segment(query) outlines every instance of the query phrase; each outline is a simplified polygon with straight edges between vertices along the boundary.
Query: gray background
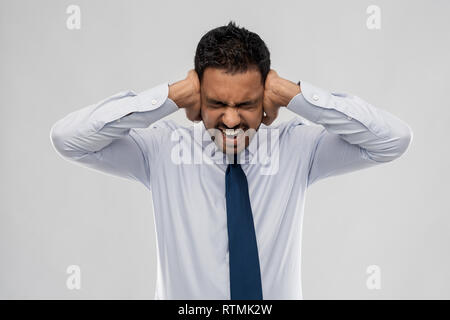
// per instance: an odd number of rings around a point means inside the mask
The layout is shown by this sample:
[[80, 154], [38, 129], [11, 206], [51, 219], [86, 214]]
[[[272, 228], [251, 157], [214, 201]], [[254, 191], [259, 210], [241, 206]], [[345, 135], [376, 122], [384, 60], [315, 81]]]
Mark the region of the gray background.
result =
[[[409, 123], [414, 132], [413, 142], [406, 154], [392, 163], [342, 176], [325, 179], [312, 186], [308, 193], [303, 230], [303, 291], [305, 299], [413, 299], [450, 298], [449, 161], [448, 125], [449, 115], [449, 1], [188, 1], [34, 1], [0, 0], [0, 101], [1, 131], [0, 298], [43, 299], [47, 298], [78, 299], [120, 298], [153, 299], [156, 273], [155, 234], [150, 192], [138, 183], [88, 170], [63, 160], [53, 150], [49, 137], [51, 125], [66, 114], [128, 88], [139, 92], [166, 81], [175, 82], [185, 77], [193, 62], [196, 45], [205, 32], [230, 20], [260, 35], [271, 51], [272, 66], [280, 76], [295, 81], [302, 79], [323, 88], [356, 94], [376, 106], [387, 110]], [[372, 3], [381, 7], [381, 30], [368, 30], [366, 8]], [[81, 7], [81, 30], [68, 30], [66, 9], [71, 3]], [[368, 290], [366, 269], [370, 264], [381, 267], [381, 290]], [[66, 286], [68, 265], [81, 266], [81, 290], [69, 290]], [[188, 125], [184, 112], [180, 110], [169, 117]], [[283, 109], [277, 121], [284, 121], [295, 115]]]

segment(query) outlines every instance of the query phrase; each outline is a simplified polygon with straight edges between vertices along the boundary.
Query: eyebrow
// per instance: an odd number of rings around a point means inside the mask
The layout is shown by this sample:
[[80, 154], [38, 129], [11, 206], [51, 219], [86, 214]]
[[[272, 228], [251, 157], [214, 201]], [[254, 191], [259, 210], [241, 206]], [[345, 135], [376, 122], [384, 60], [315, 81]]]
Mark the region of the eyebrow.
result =
[[[206, 98], [207, 103], [217, 104], [228, 105], [230, 105], [226, 102], [225, 102], [217, 100], [207, 97]], [[257, 102], [259, 100], [255, 99], [253, 100], [249, 100], [242, 102], [236, 104], [236, 106], [244, 105], [245, 104], [252, 104]]]

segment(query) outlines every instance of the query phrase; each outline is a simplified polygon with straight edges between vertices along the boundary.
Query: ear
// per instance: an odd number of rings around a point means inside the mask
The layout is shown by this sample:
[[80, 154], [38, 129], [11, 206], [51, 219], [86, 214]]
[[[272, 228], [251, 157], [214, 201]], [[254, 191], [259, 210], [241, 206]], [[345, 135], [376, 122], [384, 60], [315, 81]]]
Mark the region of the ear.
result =
[[264, 112], [263, 120], [262, 121], [266, 126], [270, 126], [277, 117], [278, 115], [278, 108], [274, 110], [272, 111], [274, 112], [269, 112], [269, 114], [266, 114], [266, 112]]

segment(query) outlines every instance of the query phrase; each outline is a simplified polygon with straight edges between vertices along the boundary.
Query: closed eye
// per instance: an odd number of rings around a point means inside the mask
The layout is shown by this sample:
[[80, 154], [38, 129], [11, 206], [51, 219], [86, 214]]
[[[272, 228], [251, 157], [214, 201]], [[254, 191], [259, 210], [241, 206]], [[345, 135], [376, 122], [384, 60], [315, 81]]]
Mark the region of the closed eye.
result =
[[214, 108], [221, 108], [225, 106], [225, 104], [221, 103], [210, 103], [209, 105]]
[[[218, 102], [216, 103], [212, 103], [211, 105], [215, 107], [222, 107], [226, 106], [226, 104]], [[241, 104], [238, 104], [237, 107], [250, 107], [254, 104], [252, 103], [245, 103]]]
[[[212, 106], [217, 107], [221, 107], [226, 106], [228, 105], [224, 102], [213, 99], [207, 97], [206, 100], [207, 103]], [[238, 104], [235, 106], [240, 107], [244, 107], [251, 106], [257, 103], [257, 100], [250, 100]]]

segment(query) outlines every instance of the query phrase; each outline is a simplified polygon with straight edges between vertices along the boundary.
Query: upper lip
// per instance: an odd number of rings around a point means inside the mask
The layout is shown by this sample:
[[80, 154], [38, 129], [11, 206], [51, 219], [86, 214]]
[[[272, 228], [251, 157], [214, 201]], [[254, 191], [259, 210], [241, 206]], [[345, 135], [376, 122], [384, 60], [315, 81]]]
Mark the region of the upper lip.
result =
[[243, 127], [239, 128], [233, 128], [235, 129], [231, 128], [219, 128], [223, 131], [230, 130], [236, 130], [243, 131], [247, 130]]

